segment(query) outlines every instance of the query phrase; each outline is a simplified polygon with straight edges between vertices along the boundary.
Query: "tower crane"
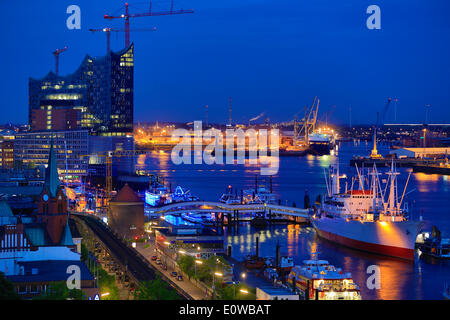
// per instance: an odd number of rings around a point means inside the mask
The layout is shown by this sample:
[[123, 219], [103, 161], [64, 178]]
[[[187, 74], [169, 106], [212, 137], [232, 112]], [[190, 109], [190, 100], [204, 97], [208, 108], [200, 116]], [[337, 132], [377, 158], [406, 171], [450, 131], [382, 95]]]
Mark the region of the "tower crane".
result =
[[128, 47], [130, 44], [130, 18], [144, 17], [157, 16], [169, 15], [182, 14], [194, 13], [193, 9], [186, 10], [182, 9], [178, 10], [174, 10], [173, 7], [174, 5], [173, 0], [171, 0], [171, 5], [170, 10], [162, 11], [152, 11], [152, 3], [150, 2], [149, 12], [133, 13], [133, 14], [129, 12], [129, 4], [125, 2], [125, 13], [120, 15], [116, 16], [105, 14], [104, 18], [109, 20], [116, 19], [124, 19], [125, 23], [125, 47]]
[[64, 48], [58, 49], [57, 49], [51, 53], [55, 56], [55, 74], [58, 75], [59, 69], [59, 55], [63, 52], [64, 52], [68, 49], [66, 45]]
[[138, 155], [146, 154], [146, 151], [132, 150], [117, 150], [115, 151], [111, 151], [101, 152], [89, 155], [80, 155], [80, 157], [91, 157], [89, 156], [104, 157], [105, 159], [106, 170], [105, 179], [105, 197], [108, 204], [112, 197], [112, 161], [113, 157], [125, 157], [129, 158]]
[[[109, 53], [110, 49], [110, 38], [111, 32], [125, 32], [125, 30], [123, 29], [118, 29], [107, 27], [99, 29], [89, 29], [89, 31], [94, 33], [97, 32], [103, 32], [106, 34], [107, 42], [107, 53]], [[139, 31], [155, 31], [157, 30], [156, 27], [152, 27], [154, 28], [146, 29], [135, 29], [131, 30], [134, 32]]]

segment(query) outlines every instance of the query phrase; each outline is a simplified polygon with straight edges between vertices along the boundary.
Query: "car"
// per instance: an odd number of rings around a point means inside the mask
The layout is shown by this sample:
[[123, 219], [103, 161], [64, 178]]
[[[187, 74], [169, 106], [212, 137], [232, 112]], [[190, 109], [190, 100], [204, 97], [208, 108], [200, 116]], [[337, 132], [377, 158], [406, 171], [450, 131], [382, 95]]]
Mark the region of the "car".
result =
[[182, 275], [178, 275], [177, 278], [178, 281], [183, 281], [183, 279]]
[[168, 268], [166, 264], [165, 264], [161, 266], [163, 267], [162, 268], [165, 270], [169, 269]]
[[153, 255], [151, 258], [152, 261], [156, 261], [158, 259], [156, 255]]
[[177, 272], [173, 271], [171, 274], [172, 277], [177, 277]]
[[156, 264], [160, 265], [162, 263], [160, 259], [157, 259], [156, 262]]

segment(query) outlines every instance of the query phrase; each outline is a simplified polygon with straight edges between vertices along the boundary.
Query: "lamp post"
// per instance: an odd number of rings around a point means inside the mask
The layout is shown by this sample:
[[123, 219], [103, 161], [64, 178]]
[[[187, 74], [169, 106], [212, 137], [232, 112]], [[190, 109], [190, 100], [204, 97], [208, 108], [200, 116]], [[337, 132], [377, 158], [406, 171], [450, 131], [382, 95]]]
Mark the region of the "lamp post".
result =
[[194, 263], [195, 271], [195, 277], [197, 277], [196, 272], [196, 265], [198, 264], [202, 264], [203, 262], [199, 260], [195, 260], [195, 265]]
[[212, 286], [213, 290], [213, 298], [214, 300], [216, 295], [215, 292], [216, 292], [215, 287], [215, 276], [222, 277], [223, 275], [222, 273], [216, 272], [214, 273], [213, 274], [213, 282]]

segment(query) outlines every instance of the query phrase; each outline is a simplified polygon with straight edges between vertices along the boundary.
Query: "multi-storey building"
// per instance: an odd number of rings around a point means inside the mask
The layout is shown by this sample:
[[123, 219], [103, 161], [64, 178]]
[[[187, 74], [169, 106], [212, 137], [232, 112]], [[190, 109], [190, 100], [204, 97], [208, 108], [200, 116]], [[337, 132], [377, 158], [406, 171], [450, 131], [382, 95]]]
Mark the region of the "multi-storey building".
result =
[[14, 159], [19, 163], [25, 167], [32, 166], [47, 165], [49, 149], [53, 139], [56, 155], [57, 166], [60, 176], [69, 181], [75, 182], [80, 181], [82, 176], [86, 176], [88, 172], [88, 147], [89, 135], [87, 130], [71, 130], [69, 131], [45, 131], [24, 133], [16, 134], [14, 142]]
[[32, 131], [41, 130], [65, 130], [81, 128], [90, 130], [90, 135], [109, 136], [131, 136], [133, 131], [133, 82], [134, 62], [133, 43], [129, 47], [117, 52], [110, 51], [105, 57], [93, 58], [87, 55], [82, 62], [79, 68], [73, 73], [66, 76], [60, 76], [51, 72], [41, 79], [29, 78], [29, 121]]

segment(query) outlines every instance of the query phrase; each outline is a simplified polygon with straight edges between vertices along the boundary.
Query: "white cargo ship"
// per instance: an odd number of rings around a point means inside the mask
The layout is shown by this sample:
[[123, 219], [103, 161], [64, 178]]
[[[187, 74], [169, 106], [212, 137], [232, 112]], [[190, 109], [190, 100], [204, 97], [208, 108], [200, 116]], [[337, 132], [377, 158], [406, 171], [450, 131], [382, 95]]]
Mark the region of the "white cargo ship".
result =
[[358, 170], [359, 190], [353, 190], [353, 181], [351, 189], [341, 193], [339, 180], [343, 177], [339, 176], [339, 166], [330, 167], [329, 177], [327, 179], [328, 194], [317, 213], [312, 217], [311, 221], [319, 236], [328, 240], [353, 248], [369, 252], [410, 260], [414, 260], [414, 251], [416, 238], [423, 225], [422, 221], [411, 221], [408, 216], [407, 206], [403, 204], [407, 183], [404, 188], [403, 192], [399, 195], [397, 187], [397, 179], [398, 173], [395, 168], [396, 164], [392, 163], [385, 186], [382, 187], [376, 167], [374, 166], [370, 174], [368, 190], [364, 188], [366, 177], [362, 177]]

